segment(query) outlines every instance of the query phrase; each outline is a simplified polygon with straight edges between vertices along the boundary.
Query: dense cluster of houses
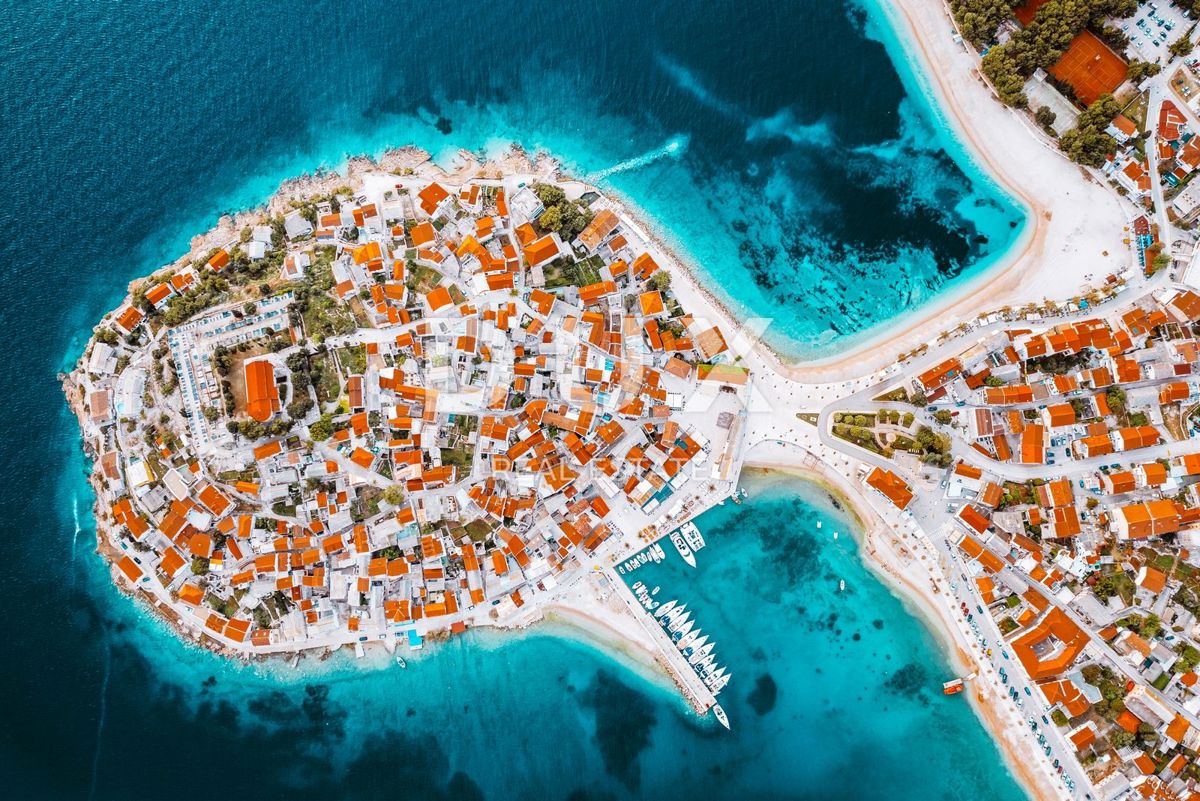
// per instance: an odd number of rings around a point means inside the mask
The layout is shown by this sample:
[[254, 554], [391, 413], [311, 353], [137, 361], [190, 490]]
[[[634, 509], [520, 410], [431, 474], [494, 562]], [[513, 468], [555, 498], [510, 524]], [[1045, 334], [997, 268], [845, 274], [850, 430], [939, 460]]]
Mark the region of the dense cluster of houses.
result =
[[[1109, 315], [1046, 327], [1012, 327], [910, 377], [909, 394], [925, 396], [927, 422], [953, 438], [956, 458], [940, 479], [942, 502], [953, 514], [946, 533], [986, 609], [1002, 634], [1003, 658], [1020, 664], [1041, 693], [1093, 783], [1095, 798], [1191, 798], [1200, 774], [1193, 759], [1200, 746], [1200, 688], [1196, 688], [1200, 649], [1200, 455], [1192, 414], [1199, 402], [1200, 295], [1185, 289], [1165, 289]], [[914, 506], [914, 489], [897, 470], [875, 467], [865, 483], [902, 510]], [[897, 451], [896, 464], [919, 472], [912, 455]]]
[[[684, 310], [641, 231], [595, 192], [573, 201], [587, 223], [569, 242], [552, 226], [536, 187], [510, 180], [461, 185], [369, 174], [359, 191], [321, 198], [148, 282], [144, 297], [117, 310], [108, 322], [122, 338], [98, 337], [81, 368], [88, 441], [95, 448], [97, 476], [110, 511], [111, 559], [128, 582], [223, 647], [275, 650], [405, 636], [415, 645], [429, 631], [458, 630], [482, 616], [505, 617], [579, 568], [614, 534], [658, 536], [670, 522], [726, 493], [736, 478], [749, 372], [733, 363], [722, 330]], [[245, 308], [244, 292], [178, 326], [166, 327], [158, 315], [212, 274], [222, 275], [273, 256], [279, 268], [258, 289], [267, 299]], [[354, 323], [315, 342], [309, 327], [314, 294]], [[281, 291], [308, 299], [304, 310], [270, 306]], [[316, 363], [337, 389], [323, 397], [310, 375]], [[216, 358], [236, 354], [222, 393]], [[165, 341], [179, 385], [162, 378]], [[116, 403], [133, 374], [136, 405]]]

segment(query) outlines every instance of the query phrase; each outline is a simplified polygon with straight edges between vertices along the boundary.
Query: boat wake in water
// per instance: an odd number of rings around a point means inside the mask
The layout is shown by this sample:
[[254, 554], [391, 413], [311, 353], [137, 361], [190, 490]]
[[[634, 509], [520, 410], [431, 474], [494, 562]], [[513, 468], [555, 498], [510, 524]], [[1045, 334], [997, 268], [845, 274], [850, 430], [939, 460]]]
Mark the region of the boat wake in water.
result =
[[650, 151], [634, 158], [623, 161], [613, 166], [589, 175], [588, 180], [593, 182], [601, 180], [615, 174], [640, 168], [667, 157], [678, 158], [686, 149], [688, 141], [688, 136], [675, 136], [661, 147]]

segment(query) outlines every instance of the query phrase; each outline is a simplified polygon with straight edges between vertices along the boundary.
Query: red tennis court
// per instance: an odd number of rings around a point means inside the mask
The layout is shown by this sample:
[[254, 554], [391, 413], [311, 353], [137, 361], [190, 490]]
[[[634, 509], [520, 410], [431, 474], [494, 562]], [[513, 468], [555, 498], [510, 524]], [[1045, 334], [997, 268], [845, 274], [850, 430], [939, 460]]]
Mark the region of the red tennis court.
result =
[[1127, 64], [1090, 31], [1085, 31], [1074, 39], [1068, 49], [1050, 71], [1055, 78], [1070, 85], [1081, 102], [1089, 106], [1101, 95], [1112, 92], [1124, 82], [1127, 72]]

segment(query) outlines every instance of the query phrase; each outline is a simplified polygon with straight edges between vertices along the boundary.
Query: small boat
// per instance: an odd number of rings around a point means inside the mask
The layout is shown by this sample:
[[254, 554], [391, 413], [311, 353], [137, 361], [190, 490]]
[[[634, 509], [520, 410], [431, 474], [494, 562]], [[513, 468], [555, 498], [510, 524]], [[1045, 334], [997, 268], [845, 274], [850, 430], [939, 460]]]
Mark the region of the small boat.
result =
[[943, 691], [944, 695], [951, 695], [961, 693], [965, 687], [962, 679], [957, 678], [943, 683]]
[[407, 663], [405, 659], [399, 655], [395, 655], [395, 662], [401, 669], [407, 668]]
[[822, 521], [818, 520], [816, 526], [819, 531], [822, 527]]
[[703, 645], [694, 645], [694, 653], [689, 659], [689, 664], [696, 666], [703, 663], [706, 658], [711, 658], [709, 655], [715, 647], [715, 643], [710, 642]]
[[625, 572], [624, 566], [620, 566], [618, 567], [619, 573], [623, 575]]
[[703, 676], [707, 675], [715, 662], [715, 656], [710, 654], [704, 657], [698, 662], [694, 664], [697, 674]]
[[688, 636], [695, 625], [695, 621], [690, 620], [672, 632], [673, 638], [677, 642], [682, 641], [684, 637]]
[[686, 623], [690, 622], [691, 612], [683, 612], [682, 614], [670, 621], [667, 627], [668, 631], [673, 633], [681, 629]]
[[714, 681], [709, 687], [710, 691], [715, 695], [719, 693], [729, 683], [731, 676], [729, 675], [725, 675]]
[[682, 615], [686, 609], [686, 603], [677, 606], [664, 616], [663, 620], [660, 621], [662, 625], [667, 626], [672, 623]]
[[839, 592], [844, 591], [845, 589], [845, 581], [843, 580], [839, 580]]
[[635, 582], [632, 586], [635, 591], [640, 589], [645, 586], [644, 585], [640, 580]]
[[837, 540], [839, 535], [838, 532], [835, 531], [833, 535], [833, 539], [836, 540]]
[[693, 644], [701, 634], [701, 629], [697, 627], [689, 632], [685, 633], [680, 639], [677, 645], [678, 649], [682, 651]]
[[714, 704], [713, 708], [712, 708], [714, 716], [721, 725], [729, 731], [730, 727], [728, 718], [725, 712], [719, 704]]
[[706, 543], [695, 523], [690, 522], [682, 526], [679, 530], [690, 549], [694, 553], [704, 548]]
[[654, 543], [653, 548], [658, 561], [660, 561], [665, 558], [665, 552], [662, 547], [660, 543]]
[[[704, 634], [699, 636], [684, 647], [690, 649], [688, 655], [694, 653], [708, 641], [708, 635]], [[700, 633], [698, 629], [696, 633]]]
[[669, 612], [675, 607], [676, 601], [677, 600], [673, 599], [662, 604], [655, 612], [655, 616], [661, 618]]
[[678, 529], [669, 535], [669, 538], [682, 559], [692, 568], [696, 568], [696, 560], [690, 548], [684, 540], [682, 533]]

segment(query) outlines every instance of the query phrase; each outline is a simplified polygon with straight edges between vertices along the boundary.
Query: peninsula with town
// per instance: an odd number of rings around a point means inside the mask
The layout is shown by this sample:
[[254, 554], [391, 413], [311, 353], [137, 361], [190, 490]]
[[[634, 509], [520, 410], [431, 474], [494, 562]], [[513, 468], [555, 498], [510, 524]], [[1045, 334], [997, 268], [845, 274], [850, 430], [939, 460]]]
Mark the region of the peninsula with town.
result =
[[629, 203], [517, 151], [495, 162], [464, 152], [445, 169], [411, 147], [285, 184], [265, 206], [222, 219], [179, 260], [132, 284], [124, 302], [101, 321], [64, 387], [93, 463], [98, 548], [118, 585], [196, 643], [244, 660], [384, 649], [400, 664], [426, 643], [480, 627], [521, 628], [549, 618], [567, 621], [671, 678], [694, 710], [732, 726], [717, 700], [730, 680], [681, 608], [662, 603], [626, 574], [648, 556], [693, 559], [704, 542], [693, 521], [717, 503], [738, 502], [746, 469], [790, 471], [822, 485], [858, 517], [863, 557], [944, 639], [954, 668], [943, 690], [970, 700], [1029, 794], [1038, 798], [1183, 801], [1200, 797], [1200, 207], [1200, 61], [1191, 55], [1200, 10], [1190, 2], [1103, 0], [894, 0], [889, 10], [955, 131], [1001, 186], [1026, 206], [1028, 223], [1014, 251], [919, 310], [830, 358], [792, 364], [761, 341], [766, 322], [731, 306]]

